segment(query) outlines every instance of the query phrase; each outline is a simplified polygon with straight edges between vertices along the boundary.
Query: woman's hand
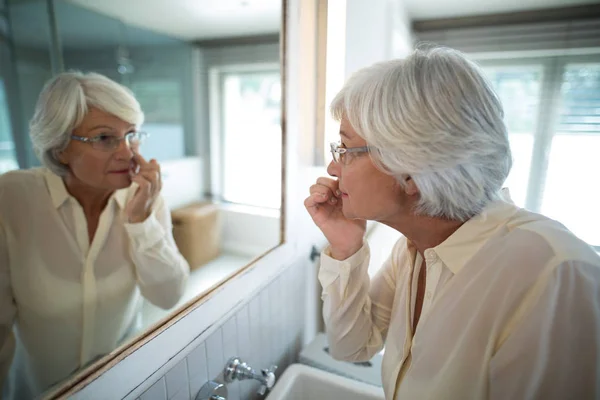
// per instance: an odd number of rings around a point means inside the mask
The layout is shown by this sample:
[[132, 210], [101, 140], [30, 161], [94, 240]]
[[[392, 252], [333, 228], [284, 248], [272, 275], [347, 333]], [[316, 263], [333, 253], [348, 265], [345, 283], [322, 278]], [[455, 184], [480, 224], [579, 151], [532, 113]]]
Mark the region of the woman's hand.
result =
[[162, 183], [160, 171], [160, 166], [156, 160], [152, 159], [148, 163], [139, 153], [134, 153], [133, 159], [139, 167], [138, 173], [131, 172], [131, 176], [132, 182], [136, 182], [138, 185], [136, 192], [128, 202], [126, 208], [126, 213], [128, 217], [129, 223], [139, 223], [145, 221], [151, 213], [152, 205], [160, 192], [162, 187]]
[[310, 187], [310, 196], [305, 200], [304, 204], [315, 223], [323, 233], [329, 242], [330, 246], [331, 256], [336, 259], [343, 260], [349, 257], [358, 251], [363, 246], [363, 239], [366, 229], [366, 221], [357, 219], [352, 220], [344, 217], [342, 206], [343, 200], [338, 187], [338, 181], [330, 178], [320, 177], [316, 183]]

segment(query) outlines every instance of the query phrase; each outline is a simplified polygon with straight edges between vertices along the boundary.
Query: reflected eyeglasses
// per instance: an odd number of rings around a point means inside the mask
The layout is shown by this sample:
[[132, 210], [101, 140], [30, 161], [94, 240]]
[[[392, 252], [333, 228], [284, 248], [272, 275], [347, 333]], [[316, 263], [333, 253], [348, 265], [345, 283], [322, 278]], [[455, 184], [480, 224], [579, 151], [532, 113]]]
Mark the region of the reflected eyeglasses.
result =
[[369, 152], [371, 147], [367, 146], [347, 148], [343, 147], [340, 142], [332, 142], [330, 144], [332, 156], [335, 163], [340, 163], [344, 165], [348, 165], [353, 158], [346, 156], [353, 153], [357, 154]]
[[120, 145], [121, 141], [125, 140], [126, 143], [130, 149], [138, 149], [142, 143], [150, 135], [145, 132], [136, 131], [127, 133], [124, 137], [121, 137], [110, 134], [101, 134], [91, 138], [74, 135], [71, 135], [71, 138], [78, 141], [91, 144], [92, 148], [102, 151], [115, 151]]

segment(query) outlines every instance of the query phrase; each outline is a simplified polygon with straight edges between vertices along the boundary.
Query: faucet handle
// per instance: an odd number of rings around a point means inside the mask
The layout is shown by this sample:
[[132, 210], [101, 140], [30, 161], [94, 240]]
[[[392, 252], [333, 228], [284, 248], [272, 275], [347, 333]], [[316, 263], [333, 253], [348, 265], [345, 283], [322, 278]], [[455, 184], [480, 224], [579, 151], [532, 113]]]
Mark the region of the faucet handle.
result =
[[261, 372], [265, 381], [265, 383], [261, 385], [261, 386], [258, 391], [258, 394], [263, 395], [274, 386], [276, 379], [275, 373], [274, 373], [278, 366], [274, 365], [266, 369], [262, 369]]

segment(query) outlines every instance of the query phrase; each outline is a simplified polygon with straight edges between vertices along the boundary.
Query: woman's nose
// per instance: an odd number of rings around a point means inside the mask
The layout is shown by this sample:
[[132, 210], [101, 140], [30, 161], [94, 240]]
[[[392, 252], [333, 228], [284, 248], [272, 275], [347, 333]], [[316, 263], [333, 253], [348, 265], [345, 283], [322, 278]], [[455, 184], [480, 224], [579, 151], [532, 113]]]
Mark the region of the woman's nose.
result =
[[131, 147], [127, 142], [127, 140], [121, 140], [116, 150], [115, 151], [115, 156], [120, 159], [127, 160], [131, 159], [133, 156], [133, 151]]
[[327, 168], [327, 170], [328, 174], [334, 177], [338, 177], [339, 178], [340, 173], [339, 175], [340, 164], [335, 162], [332, 160], [329, 164]]

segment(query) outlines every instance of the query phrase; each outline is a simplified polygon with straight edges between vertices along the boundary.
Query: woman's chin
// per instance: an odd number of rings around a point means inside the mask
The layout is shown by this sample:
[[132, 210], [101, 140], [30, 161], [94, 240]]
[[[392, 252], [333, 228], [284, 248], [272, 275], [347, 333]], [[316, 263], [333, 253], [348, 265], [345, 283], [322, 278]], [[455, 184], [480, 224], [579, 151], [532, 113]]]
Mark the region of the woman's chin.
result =
[[110, 176], [110, 182], [112, 186], [113, 186], [115, 190], [122, 189], [126, 188], [130, 186], [132, 182], [131, 178], [128, 174], [118, 175], [115, 174], [114, 176]]
[[355, 219], [357, 218], [356, 213], [354, 213], [348, 205], [344, 204], [342, 206], [342, 212], [345, 218], [350, 219]]
[[372, 215], [362, 212], [357, 212], [350, 207], [349, 204], [344, 204], [342, 207], [342, 212], [345, 218], [352, 220], [373, 220]]

